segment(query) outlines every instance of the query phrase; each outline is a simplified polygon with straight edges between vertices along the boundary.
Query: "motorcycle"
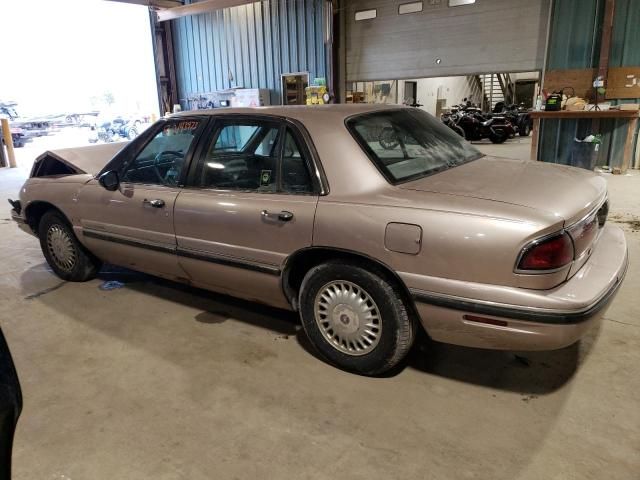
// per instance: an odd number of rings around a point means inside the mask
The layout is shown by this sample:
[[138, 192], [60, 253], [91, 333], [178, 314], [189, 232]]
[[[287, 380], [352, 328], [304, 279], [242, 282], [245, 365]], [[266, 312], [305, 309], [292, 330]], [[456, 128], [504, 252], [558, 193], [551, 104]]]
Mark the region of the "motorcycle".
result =
[[465, 103], [453, 107], [451, 113], [445, 114], [441, 117], [442, 121], [450, 127], [450, 128], [469, 141], [478, 141], [487, 138], [493, 143], [499, 144], [515, 136], [516, 130], [512, 124], [503, 116], [494, 115], [490, 118], [483, 115], [481, 109], [465, 99]]
[[465, 134], [464, 130], [457, 124], [460, 118], [460, 115], [457, 108], [453, 108], [451, 112], [446, 112], [441, 115], [441, 121], [447, 126], [460, 136], [464, 138]]
[[529, 136], [533, 126], [533, 121], [528, 110], [522, 104], [518, 105], [514, 104], [507, 105], [503, 102], [497, 102], [493, 110], [492, 115], [504, 116], [509, 122], [517, 128], [517, 132], [519, 135], [524, 137]]
[[476, 141], [488, 138], [492, 143], [499, 144], [503, 143], [509, 138], [515, 136], [516, 131], [510, 122], [504, 117], [495, 116], [487, 119], [479, 110], [471, 109], [466, 109], [456, 124], [463, 129], [465, 135], [465, 139], [469, 141]]

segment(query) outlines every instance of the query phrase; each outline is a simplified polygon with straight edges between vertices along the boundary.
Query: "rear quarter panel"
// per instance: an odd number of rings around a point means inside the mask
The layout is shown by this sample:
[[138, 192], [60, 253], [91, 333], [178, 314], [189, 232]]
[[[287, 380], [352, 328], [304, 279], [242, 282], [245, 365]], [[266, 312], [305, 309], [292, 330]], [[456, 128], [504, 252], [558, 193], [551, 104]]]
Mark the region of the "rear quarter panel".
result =
[[[524, 243], [539, 235], [541, 231], [554, 231], [560, 228], [561, 224], [534, 220], [535, 216], [526, 220], [519, 220], [516, 206], [509, 218], [496, 214], [491, 207], [490, 202], [476, 201], [480, 210], [485, 202], [486, 213], [463, 213], [425, 207], [372, 204], [333, 200], [327, 197], [320, 200], [317, 209], [314, 236], [314, 245], [332, 247], [358, 252], [378, 260], [400, 274], [410, 288], [425, 288], [425, 283], [414, 282], [419, 276], [489, 284], [532, 287], [523, 276], [514, 274], [514, 263]], [[385, 232], [390, 222], [413, 224], [422, 228], [422, 237], [419, 252], [415, 254], [400, 253], [389, 250], [385, 245]]]

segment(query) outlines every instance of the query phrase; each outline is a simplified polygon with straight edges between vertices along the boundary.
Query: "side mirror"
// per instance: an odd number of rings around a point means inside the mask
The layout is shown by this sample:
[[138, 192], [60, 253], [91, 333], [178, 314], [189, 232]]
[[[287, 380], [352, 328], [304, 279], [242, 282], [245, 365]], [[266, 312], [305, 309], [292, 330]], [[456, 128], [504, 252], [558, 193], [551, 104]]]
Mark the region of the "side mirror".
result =
[[109, 191], [114, 191], [118, 189], [120, 182], [118, 172], [114, 170], [111, 170], [106, 172], [99, 176], [98, 181], [100, 185], [104, 188]]

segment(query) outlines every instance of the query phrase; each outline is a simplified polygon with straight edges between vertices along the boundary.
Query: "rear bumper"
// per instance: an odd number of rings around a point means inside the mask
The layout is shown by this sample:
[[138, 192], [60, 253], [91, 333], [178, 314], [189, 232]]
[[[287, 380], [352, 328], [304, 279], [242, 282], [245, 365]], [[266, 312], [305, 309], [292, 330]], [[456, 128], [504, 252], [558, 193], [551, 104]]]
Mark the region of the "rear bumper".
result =
[[587, 262], [572, 278], [555, 289], [543, 291], [516, 289], [522, 292], [522, 304], [508, 304], [485, 298], [477, 299], [411, 289], [422, 324], [433, 339], [442, 342], [474, 347], [511, 350], [550, 350], [564, 347], [576, 342], [596, 323], [600, 320], [622, 283], [628, 267], [628, 254], [623, 232], [618, 227], [606, 226], [596, 248]]

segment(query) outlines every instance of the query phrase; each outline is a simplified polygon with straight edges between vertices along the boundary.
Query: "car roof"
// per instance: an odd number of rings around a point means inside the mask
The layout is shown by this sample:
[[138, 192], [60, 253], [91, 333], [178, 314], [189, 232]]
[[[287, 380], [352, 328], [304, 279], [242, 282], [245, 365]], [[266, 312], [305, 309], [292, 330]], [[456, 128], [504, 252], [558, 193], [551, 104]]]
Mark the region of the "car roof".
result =
[[326, 104], [324, 105], [307, 105], [273, 106], [242, 108], [223, 108], [209, 109], [185, 111], [169, 115], [169, 117], [174, 117], [198, 115], [219, 115], [238, 114], [253, 115], [258, 114], [292, 118], [303, 121], [307, 120], [312, 121], [322, 116], [323, 122], [328, 116], [341, 123], [347, 118], [353, 115], [370, 112], [384, 110], [403, 108], [408, 108], [401, 105], [369, 104]]

